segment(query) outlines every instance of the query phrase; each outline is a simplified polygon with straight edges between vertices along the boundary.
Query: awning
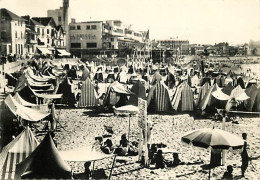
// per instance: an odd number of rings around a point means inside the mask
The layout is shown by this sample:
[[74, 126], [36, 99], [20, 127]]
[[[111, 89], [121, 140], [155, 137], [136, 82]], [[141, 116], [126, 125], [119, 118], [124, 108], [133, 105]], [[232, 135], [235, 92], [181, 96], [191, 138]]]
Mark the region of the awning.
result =
[[83, 162], [89, 161], [93, 161], [100, 160], [105, 158], [109, 158], [115, 155], [112, 154], [108, 155], [98, 151], [93, 147], [89, 146], [90, 147], [87, 147], [76, 149], [65, 151], [59, 151], [59, 153], [63, 160], [68, 161], [85, 161]]
[[44, 118], [50, 114], [48, 113], [43, 113], [39, 111], [26, 107], [23, 106], [16, 101], [14, 99], [10, 94], [4, 101], [5, 103], [9, 108], [14, 115], [19, 116], [23, 119], [30, 121], [31, 121], [35, 122], [40, 120]]
[[30, 87], [29, 87], [34, 94], [35, 96], [46, 99], [60, 99], [62, 96], [62, 94], [42, 94], [38, 93]]
[[57, 55], [62, 56], [70, 56], [71, 54], [65, 50], [63, 49], [57, 49], [57, 50], [59, 54]]
[[36, 48], [43, 54], [47, 55], [47, 54], [51, 55], [52, 53], [49, 49], [41, 47], [42, 48], [38, 47]]

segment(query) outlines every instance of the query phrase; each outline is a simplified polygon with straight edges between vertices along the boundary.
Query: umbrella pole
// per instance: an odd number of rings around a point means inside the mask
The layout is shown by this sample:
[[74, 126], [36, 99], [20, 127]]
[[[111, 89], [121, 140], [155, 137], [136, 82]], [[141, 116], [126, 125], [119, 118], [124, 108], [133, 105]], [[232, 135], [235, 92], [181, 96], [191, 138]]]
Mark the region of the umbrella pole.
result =
[[130, 122], [131, 114], [129, 114], [129, 123], [128, 136], [128, 141], [130, 141]]
[[108, 180], [110, 180], [110, 179], [112, 175], [112, 173], [114, 166], [116, 158], [116, 156], [115, 154], [112, 165], [109, 176]]
[[93, 162], [92, 175], [93, 178], [95, 164], [95, 161], [93, 161]]

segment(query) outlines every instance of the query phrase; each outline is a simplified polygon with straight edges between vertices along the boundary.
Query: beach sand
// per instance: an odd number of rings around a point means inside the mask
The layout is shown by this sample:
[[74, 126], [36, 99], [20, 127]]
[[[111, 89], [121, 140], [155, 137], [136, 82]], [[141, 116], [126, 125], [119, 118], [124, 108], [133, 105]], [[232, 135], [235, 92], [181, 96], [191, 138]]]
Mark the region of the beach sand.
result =
[[[207, 179], [209, 171], [201, 168], [201, 165], [210, 163], [210, 150], [190, 146], [181, 142], [180, 140], [184, 133], [191, 130], [203, 128], [221, 128], [221, 122], [216, 122], [209, 119], [195, 119], [186, 113], [181, 115], [149, 115], [148, 118], [154, 123], [153, 138], [153, 143], [162, 143], [166, 145], [168, 149], [172, 149], [178, 151], [180, 159], [185, 162], [203, 161], [205, 163], [193, 165], [181, 165], [175, 168], [155, 169], [150, 169], [142, 167], [137, 161], [138, 156], [124, 157], [117, 157], [113, 171], [112, 179]], [[55, 138], [58, 144], [58, 150], [68, 150], [88, 146], [94, 142], [94, 137], [108, 134], [104, 129], [104, 125], [112, 126], [114, 133], [111, 139], [114, 145], [118, 145], [122, 134], [125, 133], [128, 135], [128, 127], [129, 117], [116, 117], [112, 113], [100, 114], [93, 113], [92, 110], [80, 109], [57, 109], [57, 113], [60, 121], [65, 130], [61, 128], [61, 131], [56, 133]], [[255, 157], [260, 155], [260, 118], [253, 117], [249, 118], [241, 117], [238, 124], [226, 123], [226, 130], [241, 137], [242, 132], [248, 133], [248, 144], [250, 148], [249, 155]], [[95, 162], [95, 169], [93, 178], [105, 178], [109, 176], [111, 165], [112, 167], [113, 157], [107, 159], [101, 160]], [[226, 165], [233, 165], [234, 170], [233, 175], [239, 179], [241, 172], [241, 158], [239, 152], [228, 152], [226, 155]], [[260, 168], [259, 159], [250, 161], [244, 179], [260, 179], [260, 174], [259, 170]], [[137, 137], [139, 131], [136, 117], [131, 117], [130, 122], [130, 141], [138, 141]], [[76, 176], [80, 177], [84, 170], [83, 166], [84, 162], [68, 162]], [[211, 170], [211, 179], [220, 179], [226, 170], [226, 166], [219, 166]], [[172, 154], [163, 154], [167, 160], [172, 160]], [[44, 136], [37, 136], [41, 139]]]

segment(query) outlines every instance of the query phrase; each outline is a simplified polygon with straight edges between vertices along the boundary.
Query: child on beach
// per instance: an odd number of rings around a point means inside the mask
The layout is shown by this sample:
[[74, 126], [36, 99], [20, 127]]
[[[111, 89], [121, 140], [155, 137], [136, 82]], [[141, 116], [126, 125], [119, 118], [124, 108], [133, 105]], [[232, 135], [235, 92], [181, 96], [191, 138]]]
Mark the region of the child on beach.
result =
[[92, 176], [92, 171], [90, 169], [91, 162], [89, 161], [85, 163], [84, 166], [85, 170], [84, 175], [85, 173], [85, 178], [88, 179]]
[[162, 150], [158, 150], [157, 153], [156, 157], [155, 158], [155, 167], [156, 169], [160, 169], [161, 168], [162, 169], [166, 167], [165, 162], [165, 160], [162, 154]]
[[227, 165], [227, 170], [224, 174], [222, 178], [222, 180], [233, 180], [233, 176], [232, 171], [233, 173], [233, 168], [230, 164], [228, 167]]

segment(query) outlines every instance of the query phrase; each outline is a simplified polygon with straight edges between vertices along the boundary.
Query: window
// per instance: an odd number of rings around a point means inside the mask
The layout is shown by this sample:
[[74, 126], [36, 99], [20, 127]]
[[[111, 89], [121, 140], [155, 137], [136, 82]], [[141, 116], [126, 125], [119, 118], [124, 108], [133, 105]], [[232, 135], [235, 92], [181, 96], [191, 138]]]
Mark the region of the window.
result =
[[49, 29], [47, 29], [47, 34], [49, 34]]
[[87, 25], [86, 28], [88, 30], [90, 30], [90, 25]]
[[17, 31], [15, 31], [15, 38], [17, 38]]
[[87, 43], [87, 48], [97, 48], [97, 43]]
[[95, 29], [93, 30], [97, 29], [97, 26], [96, 25], [91, 25], [91, 29]]
[[20, 48], [21, 46], [21, 54], [23, 54], [23, 45], [21, 44]]
[[61, 21], [61, 16], [59, 16], [58, 19], [58, 21]]
[[37, 28], [37, 33], [40, 33], [40, 28]]
[[70, 30], [75, 30], [75, 26], [73, 25], [71, 25], [70, 28]]
[[79, 25], [77, 25], [77, 30], [81, 30], [81, 26]]
[[114, 40], [114, 38], [111, 38], [112, 43]]
[[18, 22], [18, 27], [19, 25], [19, 20]]
[[81, 48], [81, 43], [71, 43], [71, 48]]
[[23, 37], [23, 33], [21, 31], [21, 40]]
[[48, 44], [50, 42], [48, 37], [47, 42]]
[[44, 34], [44, 29], [42, 29], [42, 37]]

